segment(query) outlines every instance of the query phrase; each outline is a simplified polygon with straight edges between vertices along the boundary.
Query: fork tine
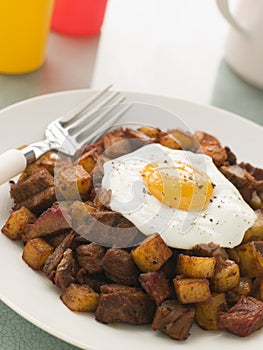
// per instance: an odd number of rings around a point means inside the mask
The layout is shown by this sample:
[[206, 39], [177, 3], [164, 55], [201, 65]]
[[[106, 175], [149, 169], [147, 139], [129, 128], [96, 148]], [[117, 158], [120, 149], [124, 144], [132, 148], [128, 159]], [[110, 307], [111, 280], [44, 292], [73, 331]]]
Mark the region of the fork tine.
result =
[[[69, 134], [69, 135], [73, 135], [88, 124], [90, 125], [92, 124], [93, 125], [96, 120], [101, 120], [101, 114], [99, 113], [100, 109], [106, 106], [111, 102], [113, 103], [114, 99], [121, 93], [118, 92], [114, 92], [114, 93], [104, 99], [92, 109], [92, 110], [85, 114], [80, 118], [68, 126], [67, 130]], [[126, 98], [122, 97], [119, 99], [115, 100], [114, 105], [121, 103]]]
[[108, 106], [102, 110], [98, 110], [94, 115], [94, 119], [89, 123], [83, 123], [83, 124], [82, 128], [80, 128], [76, 131], [80, 131], [74, 136], [77, 137], [79, 133], [80, 134], [85, 131], [90, 133], [98, 129], [101, 125], [105, 125], [105, 124], [109, 118], [112, 111], [116, 110], [119, 105], [125, 100], [125, 97], [121, 97], [112, 105]]
[[[110, 108], [104, 111], [103, 115], [100, 114], [100, 117], [105, 120], [106, 115], [108, 118], [107, 122], [101, 123], [99, 128], [98, 124], [91, 126], [89, 125], [77, 135], [76, 135], [75, 139], [77, 143], [81, 144], [85, 143], [86, 144], [92, 142], [99, 137], [104, 134], [106, 130], [113, 126], [132, 106], [131, 102], [130, 104], [126, 104], [116, 113], [111, 116], [110, 115], [116, 109], [116, 105], [111, 106]], [[118, 106], [121, 105], [120, 103]]]
[[97, 93], [89, 99], [82, 102], [75, 107], [73, 108], [61, 117], [59, 119], [60, 124], [64, 127], [71, 123], [79, 117], [82, 112], [89, 108], [99, 99], [108, 92], [108, 90], [113, 86], [111, 85], [110, 85], [105, 88]]

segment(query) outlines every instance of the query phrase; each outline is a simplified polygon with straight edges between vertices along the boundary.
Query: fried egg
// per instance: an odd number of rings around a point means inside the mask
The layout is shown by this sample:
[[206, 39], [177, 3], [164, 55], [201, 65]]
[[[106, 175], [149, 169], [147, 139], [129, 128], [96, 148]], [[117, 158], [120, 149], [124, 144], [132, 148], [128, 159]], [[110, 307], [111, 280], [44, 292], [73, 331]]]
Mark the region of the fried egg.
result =
[[245, 231], [252, 226], [255, 220], [255, 213], [242, 198], [238, 190], [224, 176], [215, 166], [211, 157], [202, 154], [198, 154], [188, 151], [170, 149], [158, 144], [149, 144], [133, 152], [104, 163], [104, 175], [102, 181], [102, 187], [107, 190], [111, 190], [110, 208], [114, 211], [119, 212], [136, 226], [146, 236], [158, 232], [168, 246], [183, 249], [190, 249], [197, 244], [213, 242], [223, 247], [231, 248], [241, 243]]

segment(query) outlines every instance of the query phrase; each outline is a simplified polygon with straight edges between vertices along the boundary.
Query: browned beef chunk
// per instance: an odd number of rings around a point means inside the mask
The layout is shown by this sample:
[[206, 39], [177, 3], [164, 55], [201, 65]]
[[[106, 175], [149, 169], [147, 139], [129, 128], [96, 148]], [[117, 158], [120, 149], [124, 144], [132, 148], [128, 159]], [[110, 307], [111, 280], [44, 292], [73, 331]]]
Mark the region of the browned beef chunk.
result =
[[115, 158], [120, 156], [131, 152], [147, 144], [154, 142], [154, 139], [145, 134], [141, 131], [128, 128], [118, 128], [111, 132], [104, 135], [103, 139], [105, 150], [105, 155], [110, 158]]
[[53, 279], [55, 275], [57, 267], [61, 260], [65, 251], [72, 246], [75, 236], [76, 235], [72, 232], [66, 236], [62, 242], [47, 259], [43, 268], [43, 271], [49, 279], [53, 281]]
[[42, 212], [48, 208], [55, 202], [56, 198], [54, 186], [54, 181], [52, 176], [45, 167], [38, 167], [27, 176], [17, 183], [11, 182], [10, 194], [13, 199], [15, 204], [13, 209], [16, 210], [23, 206], [25, 207], [38, 216]]
[[228, 161], [229, 165], [232, 165], [236, 164], [237, 160], [236, 156], [235, 155], [231, 150], [230, 148], [226, 146], [225, 149], [225, 151], [227, 155], [227, 163]]
[[93, 242], [94, 243], [80, 245], [76, 250], [77, 256], [77, 260], [80, 266], [84, 268], [89, 274], [92, 274], [102, 272], [102, 259], [106, 252], [105, 248]]
[[160, 305], [164, 300], [172, 297], [172, 290], [166, 278], [163, 273], [159, 272], [149, 272], [142, 274], [139, 276], [139, 280], [142, 286], [145, 290], [149, 296], [149, 297], [155, 301], [157, 305]]
[[89, 228], [94, 226], [98, 223], [99, 223], [103, 224], [101, 226], [105, 225], [106, 226], [113, 226], [119, 221], [121, 214], [112, 211], [105, 209], [107, 210], [91, 211], [85, 211], [81, 217], [80, 222], [76, 221], [75, 222], [75, 226], [89, 224]]
[[[93, 178], [93, 184], [97, 191], [97, 188], [101, 187], [101, 184], [104, 173], [104, 163], [109, 160], [111, 159], [104, 154], [99, 155], [101, 156], [97, 159], [96, 164], [96, 165], [92, 172]], [[90, 197], [92, 193], [92, 191], [91, 190]]]
[[145, 235], [140, 232], [129, 220], [122, 216], [121, 216], [118, 222], [115, 227], [117, 229], [114, 234], [112, 241], [112, 246], [123, 248], [136, 246], [140, 243], [145, 239]]
[[263, 169], [255, 167], [248, 163], [241, 163], [240, 166], [241, 167], [245, 169], [254, 179], [254, 187], [256, 191], [263, 192]]
[[107, 252], [102, 260], [102, 265], [105, 273], [108, 278], [114, 282], [121, 284], [137, 286], [138, 284], [139, 269], [135, 264], [132, 257], [130, 253], [124, 250], [115, 248], [107, 249]]
[[83, 154], [88, 152], [92, 150], [97, 150], [95, 151], [99, 154], [103, 153], [104, 149], [104, 145], [102, 140], [97, 142], [93, 144], [91, 144], [85, 145], [77, 150], [74, 156], [74, 160], [76, 160], [82, 156]]
[[175, 277], [176, 273], [176, 268], [177, 252], [175, 251], [173, 251], [173, 255], [163, 264], [159, 270], [160, 273], [161, 271], [168, 280], [172, 280]]
[[229, 181], [233, 183], [236, 188], [237, 186], [237, 188], [245, 200], [248, 202], [250, 201], [254, 188], [254, 181], [255, 181], [251, 174], [241, 167], [239, 165], [235, 164], [236, 165], [226, 166], [222, 166], [221, 165], [220, 170]]
[[255, 196], [259, 202], [257, 207], [261, 207], [259, 206], [262, 205], [263, 197], [263, 169], [255, 167], [248, 163], [240, 163], [242, 164], [237, 164], [230, 166], [222, 166], [220, 169], [223, 174], [236, 186], [243, 197], [253, 208], [255, 204]]
[[193, 247], [194, 255], [211, 257], [215, 256], [220, 255], [220, 245], [216, 244], [218, 243], [211, 242], [207, 244], [198, 244]]
[[225, 249], [220, 247], [221, 246], [213, 242], [208, 243], [198, 244], [194, 246], [191, 252], [191, 255], [201, 256], [208, 257], [213, 257], [227, 259], [229, 257]]
[[246, 163], [242, 162], [241, 164], [240, 162], [240, 166], [245, 169], [257, 180], [263, 180], [263, 169], [261, 168], [254, 167], [254, 166], [248, 163]]
[[89, 212], [87, 211], [83, 217], [82, 215], [80, 222], [75, 221], [74, 226], [74, 230], [91, 242], [95, 242], [104, 246], [109, 245], [109, 241], [111, 241], [111, 235], [112, 227], [114, 227], [115, 223], [118, 222], [119, 214], [108, 210], [100, 210], [102, 211]]
[[251, 333], [259, 329], [263, 326], [263, 302], [259, 300], [252, 297], [241, 296], [237, 303], [231, 308], [226, 312], [220, 312], [218, 322], [219, 329], [223, 329], [242, 337], [248, 336]]
[[99, 293], [101, 292], [101, 288], [103, 285], [111, 283], [111, 281], [103, 274], [97, 273], [99, 274], [89, 274], [82, 268], [77, 272], [76, 279], [77, 283], [81, 284], [85, 284], [90, 286], [95, 292]]
[[61, 204], [59, 205], [55, 205], [42, 213], [34, 223], [26, 226], [24, 236], [23, 235], [24, 240], [28, 240], [33, 238], [56, 233], [67, 230], [71, 228], [70, 218], [68, 214], [67, 208]]
[[118, 157], [124, 154], [130, 153], [131, 151], [130, 144], [129, 146], [129, 141], [126, 140], [126, 137], [125, 132], [123, 128], [116, 128], [113, 132], [105, 134], [103, 138], [103, 142], [105, 150], [104, 153], [107, 157], [112, 158]]
[[187, 339], [190, 330], [194, 321], [195, 312], [193, 308], [187, 308], [179, 303], [175, 300], [166, 300], [157, 308], [152, 325], [152, 330], [159, 330], [164, 333], [168, 335], [172, 338], [178, 340], [183, 340]]
[[35, 214], [38, 215], [40, 214], [47, 209], [52, 206], [52, 205], [56, 200], [55, 188], [54, 189], [54, 186], [44, 189], [43, 191], [36, 194], [32, 197], [30, 197], [23, 201], [15, 204], [13, 209], [16, 210], [22, 207], [23, 206], [25, 207]]
[[82, 219], [80, 223], [76, 223], [74, 226], [75, 231], [85, 238], [91, 242], [95, 242], [100, 245], [108, 247], [116, 246], [117, 247], [127, 247], [132, 246], [138, 242], [141, 241], [144, 236], [135, 228], [133, 224], [126, 219], [119, 213], [108, 210], [99, 210], [101, 211], [87, 212], [86, 215]]
[[98, 321], [105, 323], [120, 322], [138, 325], [150, 323], [152, 320], [155, 308], [154, 304], [146, 294], [139, 289], [133, 287], [117, 285], [105, 285], [101, 287], [101, 292], [98, 306], [96, 310], [95, 316]]
[[242, 170], [246, 177], [249, 181], [244, 185], [243, 186], [241, 190], [238, 188], [246, 201], [247, 201], [249, 205], [255, 209], [261, 208], [263, 204], [263, 169], [255, 167], [248, 163], [242, 163], [238, 165]]
[[65, 290], [69, 285], [75, 281], [76, 274], [78, 270], [78, 266], [76, 261], [73, 255], [72, 249], [68, 248], [64, 252], [61, 260], [57, 266], [55, 273], [54, 280], [55, 285], [63, 290]]
[[[69, 232], [68, 228], [67, 230], [60, 232], [56, 234], [53, 234], [45, 236], [44, 239], [55, 248], [60, 245], [69, 233]], [[77, 242], [77, 237], [76, 240]]]
[[33, 196], [49, 187], [54, 186], [54, 182], [53, 178], [46, 168], [39, 167], [39, 170], [34, 172], [29, 176], [25, 178], [21, 181], [17, 183], [11, 183], [10, 194], [16, 204], [24, 201], [29, 198], [33, 197]]

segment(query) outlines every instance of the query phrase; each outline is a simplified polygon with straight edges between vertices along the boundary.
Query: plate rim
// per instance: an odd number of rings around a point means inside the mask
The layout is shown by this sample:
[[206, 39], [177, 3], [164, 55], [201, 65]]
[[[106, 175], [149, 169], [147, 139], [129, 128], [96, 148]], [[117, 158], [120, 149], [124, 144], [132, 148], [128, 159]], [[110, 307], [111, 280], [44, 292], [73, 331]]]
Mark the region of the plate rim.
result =
[[[133, 95], [146, 96], [150, 98], [156, 98], [167, 99], [171, 101], [177, 101], [181, 103], [194, 105], [200, 108], [204, 108], [221, 113], [230, 115], [231, 117], [251, 125], [255, 127], [263, 130], [263, 125], [260, 124], [246, 117], [233, 112], [223, 108], [206, 103], [202, 103], [165, 94], [147, 93], [129, 90], [121, 90], [121, 93], [129, 95]], [[48, 93], [30, 97], [13, 103], [7, 106], [0, 110], [0, 118], [5, 117], [1, 115], [12, 109], [18, 107], [17, 106], [26, 104], [32, 102], [30, 101], [35, 101], [55, 96], [70, 94], [74, 93], [75, 94], [82, 93], [86, 91], [89, 93], [93, 93], [98, 91], [100, 89], [88, 88], [80, 88], [78, 89], [62, 90]], [[117, 91], [116, 89], [111, 91]]]

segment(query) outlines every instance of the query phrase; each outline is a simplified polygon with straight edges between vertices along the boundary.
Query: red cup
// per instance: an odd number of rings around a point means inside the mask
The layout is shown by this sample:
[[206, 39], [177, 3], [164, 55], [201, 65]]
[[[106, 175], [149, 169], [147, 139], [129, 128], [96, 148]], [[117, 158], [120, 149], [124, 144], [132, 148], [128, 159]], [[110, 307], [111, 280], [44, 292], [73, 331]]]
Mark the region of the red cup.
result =
[[103, 22], [107, 1], [108, 0], [55, 0], [52, 22], [51, 23], [51, 29], [57, 32], [68, 35], [79, 36], [86, 36], [95, 35], [99, 33]]

